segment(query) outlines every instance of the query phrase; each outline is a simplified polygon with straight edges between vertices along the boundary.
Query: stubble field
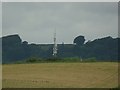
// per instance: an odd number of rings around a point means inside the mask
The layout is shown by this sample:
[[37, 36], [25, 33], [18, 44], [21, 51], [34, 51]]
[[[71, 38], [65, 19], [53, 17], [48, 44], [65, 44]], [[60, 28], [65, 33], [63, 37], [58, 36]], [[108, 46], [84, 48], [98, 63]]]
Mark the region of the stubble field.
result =
[[114, 88], [118, 87], [118, 63], [112, 62], [95, 62], [91, 63], [46, 63], [28, 64], [14, 64], [2, 65], [2, 76], [3, 74], [2, 81], [2, 87], [5, 88]]

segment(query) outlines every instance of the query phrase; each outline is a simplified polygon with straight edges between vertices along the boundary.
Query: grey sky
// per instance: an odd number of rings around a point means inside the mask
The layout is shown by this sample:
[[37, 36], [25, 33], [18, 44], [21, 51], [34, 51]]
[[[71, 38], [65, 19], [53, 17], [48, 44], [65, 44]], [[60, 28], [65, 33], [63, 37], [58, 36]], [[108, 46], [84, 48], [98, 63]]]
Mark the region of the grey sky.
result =
[[9, 3], [8, 2], [1, 4], [3, 5], [2, 10], [3, 17], [2, 18], [3, 32], [3, 36], [18, 33], [21, 37], [22, 39], [27, 41], [30, 43], [53, 43], [53, 33], [56, 27], [57, 37], [57, 42], [60, 43], [64, 42], [65, 43], [72, 43], [75, 37], [79, 35], [81, 35], [85, 36], [86, 40], [91, 40], [99, 38], [108, 36], [117, 37], [118, 35], [118, 9], [117, 2], [110, 2], [112, 3], [106, 2], [108, 3], [102, 2], [95, 2], [97, 3], [89, 2], [91, 3], [85, 2], [86, 3], [80, 2], [72, 3], [66, 2], [68, 3], [62, 2], [64, 3], [59, 2], [55, 3], [51, 2], [50, 3], [46, 2], [47, 3], [37, 2], [17, 3], [13, 2]]

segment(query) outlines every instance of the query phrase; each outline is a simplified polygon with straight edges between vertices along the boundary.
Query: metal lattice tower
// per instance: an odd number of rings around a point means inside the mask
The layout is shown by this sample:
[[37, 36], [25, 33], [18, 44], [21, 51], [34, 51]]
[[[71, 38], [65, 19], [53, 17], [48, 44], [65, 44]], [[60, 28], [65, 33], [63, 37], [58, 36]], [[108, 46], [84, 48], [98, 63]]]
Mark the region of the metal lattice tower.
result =
[[53, 56], [56, 57], [57, 55], [57, 50], [59, 49], [57, 49], [56, 36], [56, 31], [55, 29], [54, 36], [54, 41], [53, 52]]

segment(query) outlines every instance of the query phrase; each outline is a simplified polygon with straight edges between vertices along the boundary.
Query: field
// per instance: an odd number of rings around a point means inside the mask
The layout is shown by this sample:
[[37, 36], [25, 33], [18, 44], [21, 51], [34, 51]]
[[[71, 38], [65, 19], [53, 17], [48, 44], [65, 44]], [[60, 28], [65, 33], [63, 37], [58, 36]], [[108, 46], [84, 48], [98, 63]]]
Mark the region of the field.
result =
[[2, 75], [3, 73], [2, 84], [3, 88], [114, 88], [118, 87], [118, 63], [112, 62], [94, 62], [90, 63], [46, 63], [28, 64], [7, 64], [2, 66], [3, 70]]
[[2, 65], [0, 63], [0, 89], [2, 89]]

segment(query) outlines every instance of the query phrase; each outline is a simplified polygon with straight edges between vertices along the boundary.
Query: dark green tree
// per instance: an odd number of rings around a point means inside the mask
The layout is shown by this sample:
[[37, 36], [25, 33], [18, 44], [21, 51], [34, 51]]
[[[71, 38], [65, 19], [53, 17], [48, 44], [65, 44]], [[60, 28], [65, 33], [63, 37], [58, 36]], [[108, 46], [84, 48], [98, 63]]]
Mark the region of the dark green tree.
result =
[[84, 44], [85, 40], [84, 36], [79, 36], [75, 38], [73, 42], [75, 44], [81, 46]]

